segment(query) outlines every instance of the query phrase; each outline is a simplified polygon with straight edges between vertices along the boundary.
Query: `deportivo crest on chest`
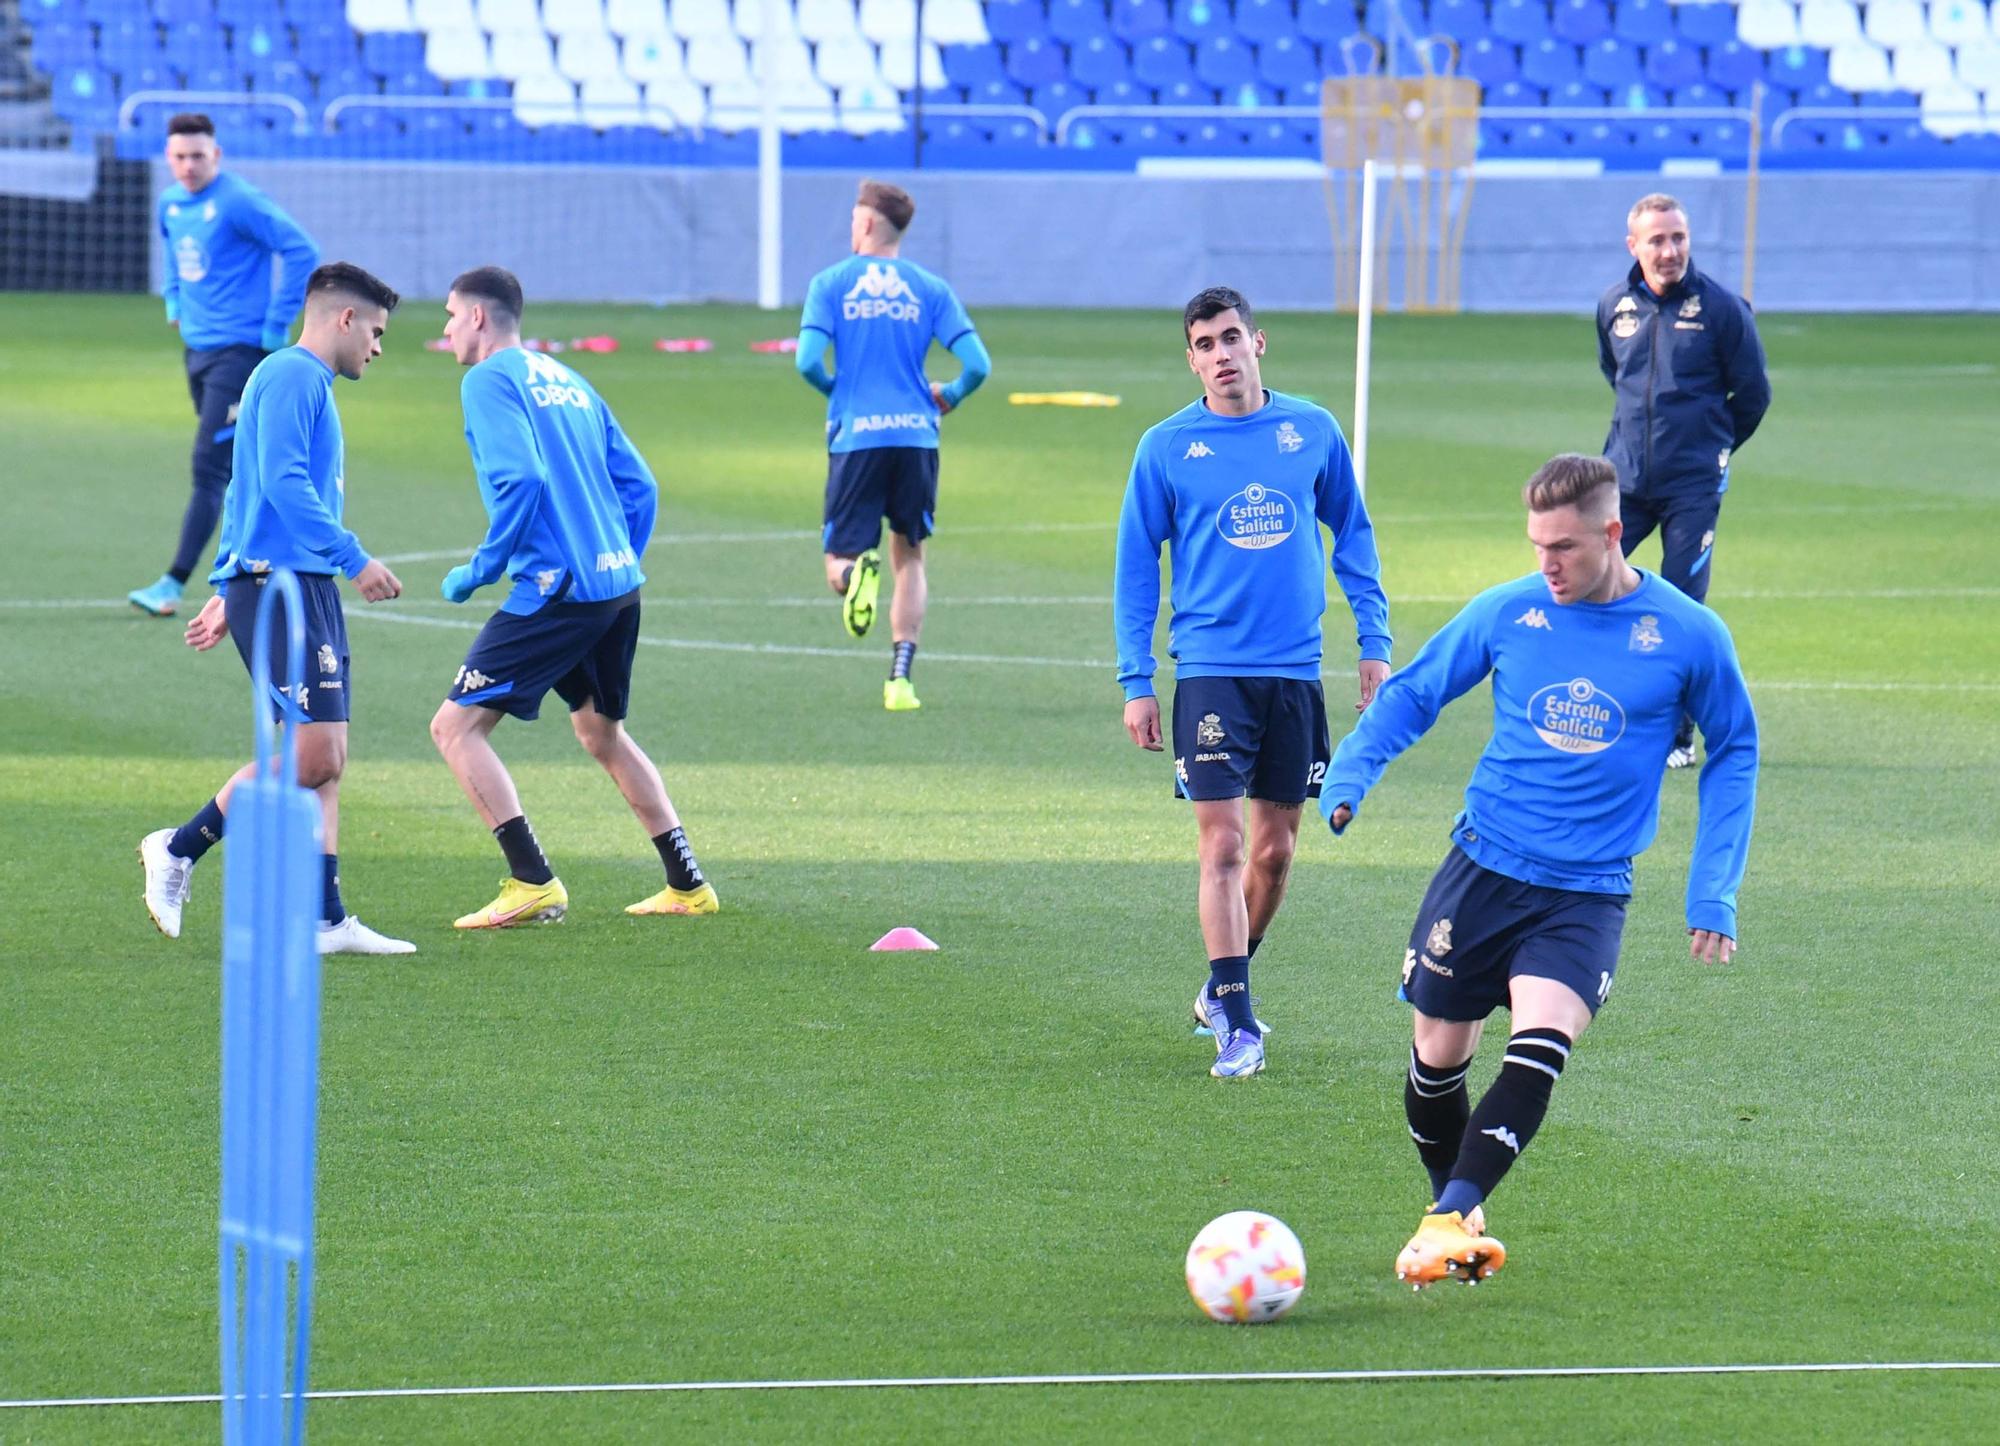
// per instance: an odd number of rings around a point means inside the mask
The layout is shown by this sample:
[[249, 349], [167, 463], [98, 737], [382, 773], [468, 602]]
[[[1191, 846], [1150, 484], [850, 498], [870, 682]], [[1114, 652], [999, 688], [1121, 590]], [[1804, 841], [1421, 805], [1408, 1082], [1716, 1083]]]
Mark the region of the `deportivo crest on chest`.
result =
[[1279, 424], [1276, 434], [1276, 444], [1280, 453], [1287, 454], [1297, 452], [1303, 447], [1305, 439], [1292, 421], [1286, 420]]
[[1691, 319], [1701, 314], [1702, 307], [1701, 298], [1697, 295], [1690, 295], [1683, 302], [1679, 310], [1678, 314], [1681, 319]]
[[[1621, 340], [1631, 338], [1640, 327], [1640, 320], [1635, 311], [1620, 311], [1611, 323], [1610, 330], [1613, 336]], [[1623, 301], [1630, 302], [1629, 296]]]
[[1441, 957], [1449, 952], [1452, 947], [1451, 933], [1452, 929], [1452, 921], [1448, 918], [1442, 918], [1434, 923], [1427, 937], [1425, 948], [1425, 952], [1434, 957]]
[[1650, 653], [1658, 649], [1663, 643], [1664, 639], [1659, 629], [1657, 616], [1644, 614], [1631, 628], [1629, 650], [1643, 653]]

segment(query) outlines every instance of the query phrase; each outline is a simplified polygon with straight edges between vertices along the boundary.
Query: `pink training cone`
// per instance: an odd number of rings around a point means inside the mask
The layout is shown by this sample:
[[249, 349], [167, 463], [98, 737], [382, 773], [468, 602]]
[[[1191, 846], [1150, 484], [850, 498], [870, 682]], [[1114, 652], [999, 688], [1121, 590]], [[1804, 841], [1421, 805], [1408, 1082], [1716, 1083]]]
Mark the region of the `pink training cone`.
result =
[[870, 946], [872, 952], [880, 952], [913, 950], [936, 951], [941, 947], [922, 932], [912, 927], [903, 926], [892, 929]]

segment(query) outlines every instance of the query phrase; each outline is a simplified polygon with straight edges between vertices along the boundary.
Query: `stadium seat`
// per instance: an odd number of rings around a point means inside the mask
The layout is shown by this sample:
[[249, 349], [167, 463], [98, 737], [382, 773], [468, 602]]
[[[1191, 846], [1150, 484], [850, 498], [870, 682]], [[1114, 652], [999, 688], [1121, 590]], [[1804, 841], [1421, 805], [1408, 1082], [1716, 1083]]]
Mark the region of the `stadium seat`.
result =
[[1671, 36], [1674, 29], [1673, 8], [1668, 0], [1620, 0], [1614, 18], [1614, 33], [1622, 38], [1644, 46], [1650, 46]]
[[1172, 32], [1191, 44], [1197, 45], [1213, 37], [1234, 33], [1223, 0], [1177, 0], [1172, 13]]
[[1051, 125], [1062, 115], [1071, 109], [1090, 103], [1090, 96], [1082, 88], [1065, 80], [1059, 80], [1032, 90], [1028, 97], [1027, 104], [1041, 112]]
[[1463, 44], [1489, 32], [1485, 9], [1480, 0], [1435, 0], [1430, 9], [1428, 24], [1432, 30], [1447, 35]]
[[1139, 83], [1156, 88], [1164, 88], [1192, 78], [1193, 73], [1188, 46], [1171, 36], [1157, 35], [1139, 43], [1134, 49], [1134, 77]]
[[1645, 111], [1666, 108], [1669, 102], [1667, 94], [1659, 88], [1640, 82], [1611, 91], [1608, 102], [1615, 108], [1636, 111]]
[[[233, 32], [232, 53], [245, 64], [256, 64], [296, 58], [290, 30], [282, 23], [260, 21], [236, 25]], [[410, 53], [420, 65], [422, 38], [414, 32], [377, 32], [378, 36], [385, 40], [392, 36], [410, 46]]]
[[1736, 7], [1727, 0], [1689, 0], [1674, 7], [1673, 14], [1678, 37], [1685, 43], [1706, 47], [1735, 38], [1737, 33], [1738, 15]]
[[1956, 46], [1980, 41], [1991, 37], [1986, 6], [1978, 0], [1933, 0], [1928, 15], [1929, 30], [1933, 38], [1946, 45]]
[[647, 84], [644, 89], [644, 106], [647, 122], [661, 129], [696, 128], [702, 125], [706, 116], [706, 95], [700, 86], [682, 76], [677, 78], [663, 78]]
[[1727, 108], [1730, 103], [1728, 96], [1704, 82], [1694, 81], [1674, 88], [1670, 98], [1670, 106], [1675, 109], [1712, 108]]
[[1030, 90], [1063, 79], [1068, 70], [1062, 49], [1053, 39], [1037, 36], [1014, 42], [1006, 46], [1006, 74], [1016, 83]]
[[[918, 59], [912, 46], [897, 46], [884, 49], [879, 56], [881, 76], [887, 84], [900, 92], [909, 93], [918, 87]], [[927, 91], [939, 89], [947, 84], [947, 74], [941, 59], [940, 47], [927, 39], [924, 43], [921, 62], [922, 88]]]
[[96, 38], [91, 26], [85, 22], [37, 22], [32, 32], [32, 56], [36, 67], [45, 74], [52, 74], [59, 69], [88, 63], [97, 52]]
[[[1044, 38], [1048, 35], [1047, 19], [1038, 0], [992, 0], [987, 9], [986, 16], [989, 30], [994, 41], [1004, 45], [1010, 45], [1032, 38]], [[869, 34], [864, 15], [863, 34]], [[877, 6], [873, 14], [882, 15], [882, 8]], [[870, 34], [870, 38], [882, 43], [879, 37]], [[863, 11], [869, 10], [864, 0]], [[883, 15], [883, 23], [887, 23], [887, 17]], [[913, 26], [905, 27], [913, 32]]]
[[1896, 88], [1916, 92], [1920, 95], [1935, 88], [1956, 84], [1955, 67], [1951, 50], [1926, 35], [1898, 47], [1894, 53], [1891, 72]]
[[492, 35], [490, 55], [493, 74], [516, 82], [527, 76], [556, 74], [553, 50], [546, 32], [537, 28], [505, 31]]
[[984, 43], [991, 39], [983, 9], [978, 0], [923, 0], [924, 31], [927, 42], [938, 45]]
[[1255, 83], [1257, 76], [1255, 60], [1251, 48], [1231, 35], [1223, 34], [1209, 39], [1198, 48], [1196, 58], [1196, 76], [1202, 83], [1221, 90]]
[[1095, 38], [1110, 35], [1110, 23], [1106, 5], [1100, 0], [1053, 0], [1048, 13], [1049, 33], [1065, 45], [1075, 47]]
[[1238, 34], [1260, 46], [1273, 40], [1296, 37], [1297, 29], [1289, 0], [1238, 0], [1234, 18]]
[[[917, 5], [910, 0], [860, 0], [857, 16], [858, 27], [864, 36], [880, 46], [908, 46], [915, 38]], [[1040, 16], [1040, 0], [1027, 0], [1026, 8], [1035, 20], [1033, 35], [1046, 35], [1046, 20]]]
[[531, 128], [579, 123], [576, 90], [567, 80], [553, 74], [541, 74], [526, 78], [516, 83], [513, 95], [513, 112], [521, 123]]
[[442, 28], [478, 28], [472, 0], [411, 0], [411, 15], [414, 26], [426, 33]]
[[816, 45], [837, 36], [859, 35], [859, 30], [853, 0], [800, 0], [793, 18], [795, 31], [809, 42]]
[[1979, 134], [1985, 131], [1985, 117], [1978, 93], [1954, 80], [1925, 89], [1921, 94], [1922, 125], [1933, 134], [1949, 137]]
[[1798, 15], [1799, 42], [1829, 50], [1862, 39], [1861, 14], [1849, 0], [1806, 0]]
[[1345, 38], [1360, 32], [1359, 20], [1351, 0], [1299, 0], [1298, 15], [1298, 29], [1301, 36], [1319, 46], [1337, 45]]
[[1578, 46], [1587, 46], [1610, 33], [1612, 28], [1610, 10], [1603, 0], [1556, 0], [1553, 18], [1553, 31], [1556, 37]]
[[1638, 81], [1642, 75], [1640, 51], [1614, 37], [1608, 36], [1586, 49], [1583, 67], [1583, 77], [1593, 84], [1609, 90], [1622, 88]]
[[1283, 89], [1317, 78], [1319, 73], [1317, 57], [1311, 46], [1291, 34], [1271, 38], [1257, 48], [1258, 76], [1266, 83]]
[[1322, 50], [1322, 61], [1328, 71], [1349, 75], [1362, 75], [1378, 73], [1381, 65], [1381, 48], [1372, 36], [1357, 32], [1343, 37], [1334, 45]]
[[556, 68], [559, 73], [583, 86], [598, 80], [624, 80], [628, 78], [622, 64], [618, 42], [602, 29], [594, 31], [579, 31], [561, 36], [556, 43]]
[[1709, 83], [1729, 92], [1744, 90], [1765, 78], [1765, 58], [1761, 51], [1734, 40], [1709, 48], [1705, 75]]
[[979, 46], [955, 46], [943, 48], [942, 57], [945, 71], [950, 83], [968, 89], [987, 82], [1004, 78], [1004, 63], [998, 45], [988, 44]]
[[664, 0], [606, 0], [605, 12], [607, 28], [614, 34], [622, 38], [637, 34], [656, 35], [671, 33]]
[[1607, 90], [1583, 81], [1569, 83], [1549, 93], [1549, 105], [1558, 108], [1605, 108], [1610, 101]]
[[640, 87], [620, 76], [601, 76], [582, 81], [578, 89], [578, 110], [583, 123], [600, 131], [610, 127], [640, 125], [647, 121]]
[[[363, 66], [378, 75], [385, 76], [423, 67], [424, 37], [416, 31], [377, 31], [363, 34], [361, 38], [361, 55]], [[236, 54], [240, 60], [260, 60], [269, 55], [268, 44], [262, 54], [244, 52], [244, 32], [238, 32]]]
[[189, 22], [205, 23], [213, 20], [214, 16], [211, 0], [151, 0], [150, 8], [153, 18], [161, 24], [171, 26]]
[[1892, 50], [1928, 34], [1928, 23], [1919, 0], [1869, 0], [1865, 14], [1864, 33], [1876, 46]]
[[888, 133], [904, 129], [908, 125], [896, 93], [883, 85], [865, 85], [842, 88], [836, 96], [841, 129], [856, 135]]
[[709, 87], [747, 83], [749, 79], [747, 57], [743, 44], [732, 35], [711, 35], [689, 39], [684, 53], [686, 74], [695, 82]]
[[1772, 85], [1797, 91], [1825, 81], [1828, 77], [1828, 57], [1825, 52], [1801, 45], [1771, 52], [1768, 60], [1767, 73]]
[[1888, 53], [1864, 39], [1849, 42], [1833, 50], [1828, 58], [1828, 77], [1833, 84], [1845, 90], [1856, 92], [1884, 91], [1893, 88]]
[[[261, 94], [284, 94], [303, 101], [310, 101], [315, 97], [311, 78], [295, 61], [281, 60], [263, 64], [253, 69], [249, 77], [252, 91]], [[439, 94], [443, 92], [443, 83], [432, 78]]]
[[1650, 46], [1646, 52], [1645, 73], [1648, 82], [1669, 91], [1698, 82], [1704, 74], [1700, 51], [1694, 46], [1669, 36]]
[[1132, 79], [1130, 61], [1125, 45], [1107, 34], [1090, 37], [1074, 47], [1070, 55], [1070, 71], [1076, 82], [1094, 91]]
[[1489, 90], [1516, 80], [1520, 73], [1518, 48], [1510, 43], [1491, 36], [1481, 36], [1465, 47], [1460, 56], [1460, 71]]
[[1738, 36], [1744, 45], [1768, 50], [1800, 43], [1800, 17], [1787, 0], [1746, 0], [1738, 11]]
[[429, 70], [447, 81], [484, 78], [494, 75], [487, 38], [481, 30], [469, 27], [441, 27], [428, 33], [424, 62]]
[[1171, 26], [1171, 15], [1164, 0], [1111, 0], [1111, 24], [1113, 34], [1131, 45], [1151, 37], [1168, 33]]
[[510, 31], [543, 30], [541, 16], [534, 0], [474, 0], [475, 16], [477, 24], [491, 36]]
[[1961, 84], [1991, 98], [2000, 90], [2000, 42], [1984, 40], [1960, 46], [1956, 51], [1957, 79]]
[[622, 44], [621, 56], [623, 73], [630, 79], [643, 86], [658, 82], [687, 79], [680, 42], [669, 34], [662, 32], [653, 34], [635, 34], [626, 37]]
[[727, 37], [733, 42], [735, 38], [733, 19], [727, 0], [674, 0], [666, 9], [672, 32], [686, 43], [698, 38]]
[[1583, 74], [1576, 46], [1550, 35], [1523, 47], [1521, 75], [1528, 83], [1546, 90], [1552, 90], [1579, 80]]
[[355, 31], [365, 34], [372, 31], [407, 31], [415, 28], [407, 0], [346, 0], [346, 19]]
[[1525, 47], [1551, 35], [1548, 7], [1544, 0], [1495, 0], [1492, 12], [1493, 32], [1499, 37]]
[[881, 83], [874, 47], [857, 33], [825, 40], [818, 45], [814, 55], [814, 71], [820, 81], [835, 92], [851, 88], [880, 87]]
[[559, 41], [566, 36], [578, 34], [606, 34], [607, 30], [602, 0], [544, 0], [542, 11], [542, 22], [550, 35]]

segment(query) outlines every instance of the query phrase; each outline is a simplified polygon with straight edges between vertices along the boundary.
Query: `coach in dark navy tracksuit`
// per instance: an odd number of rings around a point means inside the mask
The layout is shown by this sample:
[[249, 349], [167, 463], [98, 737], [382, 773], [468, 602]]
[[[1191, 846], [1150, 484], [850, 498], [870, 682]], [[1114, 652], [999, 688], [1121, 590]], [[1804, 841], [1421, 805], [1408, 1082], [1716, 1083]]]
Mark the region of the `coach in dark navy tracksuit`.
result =
[[[1754, 433], [1771, 402], [1763, 352], [1749, 304], [1692, 266], [1686, 212], [1672, 196], [1653, 193], [1636, 202], [1628, 217], [1628, 250], [1636, 261], [1625, 278], [1603, 295], [1596, 316], [1601, 370], [1615, 393], [1615, 408], [1604, 450], [1619, 476], [1626, 555], [1659, 528], [1662, 535], [1662, 576], [1699, 602], [1707, 596], [1716, 525], [1733, 455]], [[1668, 767], [1686, 767], [1694, 762], [1692, 721], [1684, 719]]]

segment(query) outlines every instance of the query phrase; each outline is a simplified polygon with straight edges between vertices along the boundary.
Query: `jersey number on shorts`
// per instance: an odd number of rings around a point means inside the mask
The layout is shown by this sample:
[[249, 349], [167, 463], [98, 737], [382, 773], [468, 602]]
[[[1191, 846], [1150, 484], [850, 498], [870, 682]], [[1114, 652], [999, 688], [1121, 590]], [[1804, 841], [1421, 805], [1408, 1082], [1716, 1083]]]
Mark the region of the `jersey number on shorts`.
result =
[[1328, 763], [1321, 761], [1316, 761], [1309, 766], [1306, 778], [1307, 787], [1322, 785]]

